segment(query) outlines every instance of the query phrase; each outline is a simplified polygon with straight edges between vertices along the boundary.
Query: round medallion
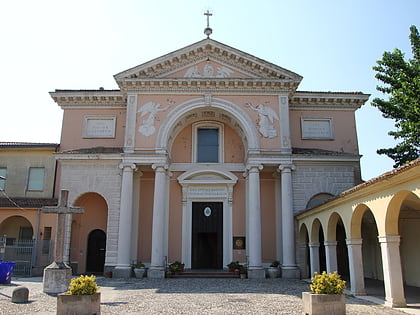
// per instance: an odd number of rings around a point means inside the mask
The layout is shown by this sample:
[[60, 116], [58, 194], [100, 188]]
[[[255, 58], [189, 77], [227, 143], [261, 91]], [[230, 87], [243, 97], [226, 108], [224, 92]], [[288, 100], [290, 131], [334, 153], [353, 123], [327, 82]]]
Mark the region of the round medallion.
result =
[[237, 248], [242, 248], [243, 246], [243, 240], [241, 239], [236, 239], [235, 244]]
[[212, 211], [211, 210], [209, 207], [206, 207], [204, 210], [204, 214], [207, 218], [208, 217], [210, 216]]

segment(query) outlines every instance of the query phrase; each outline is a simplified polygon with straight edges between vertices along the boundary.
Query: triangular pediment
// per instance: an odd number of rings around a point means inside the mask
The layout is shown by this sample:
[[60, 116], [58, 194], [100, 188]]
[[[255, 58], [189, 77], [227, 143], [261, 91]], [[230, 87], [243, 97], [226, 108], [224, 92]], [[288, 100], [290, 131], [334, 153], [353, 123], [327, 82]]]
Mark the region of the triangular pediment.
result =
[[130, 80], [149, 79], [177, 79], [186, 78], [195, 79], [206, 78], [215, 79], [219, 78], [228, 79], [252, 79], [279, 80], [293, 82], [297, 85], [302, 79], [300, 75], [241, 51], [208, 38], [163, 56], [117, 74], [114, 76], [117, 82]]

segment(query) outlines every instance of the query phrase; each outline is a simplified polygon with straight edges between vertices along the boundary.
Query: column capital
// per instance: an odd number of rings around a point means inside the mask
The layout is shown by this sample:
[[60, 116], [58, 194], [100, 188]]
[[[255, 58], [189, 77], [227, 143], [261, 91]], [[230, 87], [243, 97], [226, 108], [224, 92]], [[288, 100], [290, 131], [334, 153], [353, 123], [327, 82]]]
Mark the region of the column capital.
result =
[[399, 244], [401, 239], [400, 235], [386, 235], [384, 236], [378, 236], [379, 243], [394, 243]]
[[126, 168], [132, 168], [130, 169], [134, 171], [137, 170], [136, 164], [132, 163], [128, 163], [124, 162], [119, 164], [119, 168], [123, 170]]
[[318, 248], [320, 247], [320, 243], [316, 242], [311, 242], [309, 243], [308, 244], [309, 248]]
[[158, 169], [163, 169], [165, 171], [169, 169], [169, 168], [168, 164], [164, 163], [155, 163], [157, 164], [152, 164], [152, 169], [158, 171]]
[[296, 166], [290, 162], [288, 163], [280, 164], [278, 167], [278, 171], [292, 171], [296, 170]]
[[361, 239], [357, 238], [358, 239], [354, 238], [356, 239], [346, 239], [346, 244], [349, 245], [362, 245], [363, 241], [363, 239], [359, 238]]
[[262, 170], [263, 169], [263, 165], [261, 164], [247, 164], [246, 166], [246, 170], [249, 172], [258, 172]]
[[338, 242], [336, 241], [324, 241], [324, 245], [327, 246], [337, 246]]

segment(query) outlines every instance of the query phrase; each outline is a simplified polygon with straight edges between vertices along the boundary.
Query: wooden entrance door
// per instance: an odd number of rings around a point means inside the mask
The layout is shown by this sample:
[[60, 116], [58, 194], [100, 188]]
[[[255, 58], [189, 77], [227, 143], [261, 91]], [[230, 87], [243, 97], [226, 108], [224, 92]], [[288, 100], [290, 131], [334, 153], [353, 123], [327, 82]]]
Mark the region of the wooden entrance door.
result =
[[94, 272], [98, 273], [103, 272], [104, 268], [105, 259], [106, 239], [106, 235], [104, 231], [97, 229], [90, 232], [88, 238], [87, 257], [86, 268], [86, 272]]
[[192, 202], [192, 269], [222, 269], [223, 259], [223, 202]]

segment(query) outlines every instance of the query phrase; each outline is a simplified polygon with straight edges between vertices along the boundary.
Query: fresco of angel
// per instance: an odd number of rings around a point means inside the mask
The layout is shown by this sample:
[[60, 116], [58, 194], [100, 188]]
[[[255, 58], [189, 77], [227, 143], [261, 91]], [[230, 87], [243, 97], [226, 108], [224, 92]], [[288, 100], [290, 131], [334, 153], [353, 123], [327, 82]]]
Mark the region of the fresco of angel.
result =
[[258, 112], [259, 118], [258, 124], [259, 126], [259, 131], [263, 136], [264, 137], [269, 138], [273, 138], [277, 136], [277, 132], [275, 128], [274, 127], [274, 122], [275, 120], [279, 120], [279, 118], [277, 114], [271, 107], [260, 104], [257, 106], [253, 106], [250, 102], [246, 102], [245, 106], [253, 110]]
[[159, 120], [157, 113], [163, 111], [167, 110], [168, 108], [174, 104], [174, 102], [173, 101], [169, 101], [167, 106], [160, 108], [161, 104], [150, 101], [141, 107], [138, 111], [138, 113], [141, 113], [141, 117], [143, 117], [147, 115], [150, 115], [145, 119], [143, 120], [139, 128], [139, 132], [145, 136], [149, 136], [154, 134], [156, 130], [154, 123], [155, 120]]

